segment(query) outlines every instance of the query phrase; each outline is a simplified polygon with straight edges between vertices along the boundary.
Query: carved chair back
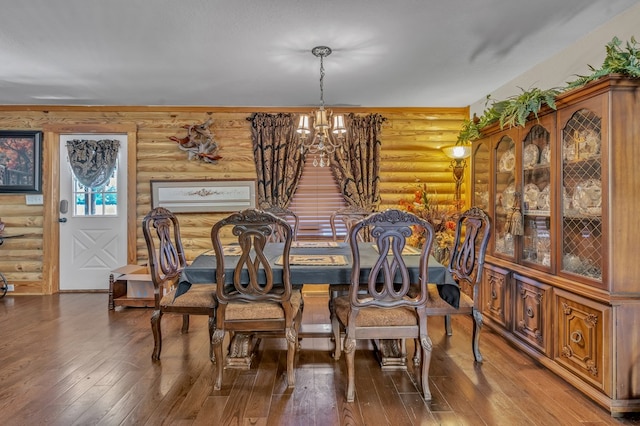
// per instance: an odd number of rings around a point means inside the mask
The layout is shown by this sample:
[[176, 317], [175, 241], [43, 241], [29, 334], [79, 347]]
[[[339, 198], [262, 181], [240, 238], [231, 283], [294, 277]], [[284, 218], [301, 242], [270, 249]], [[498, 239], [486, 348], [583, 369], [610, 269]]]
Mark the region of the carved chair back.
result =
[[[415, 308], [424, 307], [428, 294], [427, 288], [428, 270], [428, 259], [434, 235], [432, 224], [411, 213], [395, 209], [385, 211], [372, 214], [354, 224], [350, 231], [349, 241], [351, 249], [353, 262], [351, 279], [350, 298], [352, 309], [356, 311], [361, 308], [374, 306], [388, 308], [403, 306]], [[406, 245], [407, 238], [411, 236], [415, 226], [424, 228], [425, 242], [420, 254], [419, 269], [417, 280], [411, 280], [410, 272], [403, 258], [403, 251]], [[361, 283], [360, 250], [359, 243], [356, 237], [363, 227], [368, 227], [371, 234], [372, 241], [376, 246], [378, 253], [378, 257], [373, 267], [368, 273], [366, 287]], [[413, 291], [408, 295], [413, 283], [418, 286], [419, 292]]]
[[[237, 237], [237, 242], [241, 250], [234, 270], [231, 285], [217, 285], [218, 299], [221, 306], [229, 302], [240, 302], [262, 301], [281, 302], [288, 300], [291, 294], [290, 270], [289, 255], [293, 237], [292, 229], [286, 220], [266, 211], [254, 209], [248, 209], [231, 215], [215, 224], [211, 232], [211, 237], [216, 259], [216, 283], [226, 283], [226, 260], [221, 239], [221, 231], [226, 227], [231, 227], [233, 235]], [[284, 239], [282, 254], [282, 274], [275, 277], [274, 272], [264, 252], [266, 245], [278, 228]]]
[[[298, 215], [291, 210], [276, 206], [274, 206], [263, 210], [286, 220], [289, 224], [292, 220], [294, 224], [292, 231], [292, 240], [296, 242], [299, 226], [299, 219]], [[276, 226], [274, 229], [275, 232], [271, 235], [270, 240], [272, 242], [284, 242], [286, 238], [282, 228]]]
[[[337, 231], [336, 220], [342, 220], [346, 228], [347, 232], [344, 242], [349, 242], [349, 232], [355, 223], [371, 214], [374, 211], [358, 207], [348, 207], [343, 209], [337, 210], [330, 215], [330, 224], [332, 232], [333, 240], [337, 242]], [[370, 238], [368, 227], [363, 227], [357, 235], [357, 240], [369, 242]]]
[[154, 295], [156, 309], [158, 309], [166, 286], [174, 284], [180, 276], [186, 265], [186, 260], [181, 240], [179, 223], [174, 214], [165, 208], [159, 207], [150, 211], [143, 220], [142, 224], [143, 232], [149, 256], [148, 264], [150, 273], [155, 290]]
[[481, 209], [477, 207], [472, 207], [464, 212], [458, 217], [456, 227], [456, 234], [448, 268], [449, 272], [453, 275], [454, 279], [461, 285], [465, 283], [473, 287], [473, 298], [475, 303], [477, 303], [478, 284], [481, 282], [485, 256], [490, 236], [490, 232], [491, 224], [488, 215]]

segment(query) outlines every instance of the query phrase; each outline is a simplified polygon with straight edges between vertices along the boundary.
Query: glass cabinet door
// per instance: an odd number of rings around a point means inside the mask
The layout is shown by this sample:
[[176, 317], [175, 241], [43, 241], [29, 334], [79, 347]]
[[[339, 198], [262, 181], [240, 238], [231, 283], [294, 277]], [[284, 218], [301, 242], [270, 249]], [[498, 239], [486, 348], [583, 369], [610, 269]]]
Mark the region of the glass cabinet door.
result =
[[487, 140], [479, 143], [474, 149], [472, 162], [473, 168], [473, 201], [472, 205], [480, 208], [489, 213], [489, 185], [490, 151]]
[[567, 121], [562, 130], [562, 181], [561, 198], [563, 210], [561, 231], [562, 249], [561, 272], [601, 283], [603, 263], [603, 240], [602, 217], [603, 192], [601, 152], [602, 137], [600, 116], [590, 109], [583, 108], [576, 111]]
[[551, 176], [552, 149], [550, 133], [545, 125], [535, 124], [528, 129], [522, 143], [522, 205], [524, 230], [522, 241], [520, 257], [523, 263], [528, 263], [546, 270], [550, 269], [552, 258], [551, 225], [552, 193]]
[[513, 236], [506, 227], [512, 217], [513, 209], [517, 200], [516, 187], [516, 148], [513, 140], [509, 135], [504, 135], [498, 141], [495, 147], [495, 162], [496, 160], [494, 179], [495, 196], [494, 215], [493, 237], [494, 245], [494, 255], [513, 258], [515, 241]]

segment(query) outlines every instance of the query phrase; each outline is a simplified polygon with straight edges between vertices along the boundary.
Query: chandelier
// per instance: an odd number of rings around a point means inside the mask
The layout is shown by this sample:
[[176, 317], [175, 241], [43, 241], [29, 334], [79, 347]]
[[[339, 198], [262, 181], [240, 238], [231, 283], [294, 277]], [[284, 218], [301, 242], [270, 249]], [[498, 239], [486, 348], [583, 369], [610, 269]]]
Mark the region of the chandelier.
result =
[[[341, 147], [345, 138], [346, 130], [343, 115], [333, 115], [330, 110], [325, 110], [324, 104], [323, 83], [325, 73], [323, 63], [323, 59], [332, 53], [331, 48], [324, 46], [316, 46], [311, 51], [313, 55], [320, 58], [320, 107], [317, 111], [312, 111], [311, 116], [305, 114], [300, 116], [297, 132], [300, 136], [301, 148], [302, 153], [308, 152], [314, 155], [313, 165], [322, 167], [330, 165], [330, 154], [334, 153], [337, 148]], [[310, 125], [311, 119], [314, 130], [314, 134], [312, 138], [308, 138], [311, 132]]]

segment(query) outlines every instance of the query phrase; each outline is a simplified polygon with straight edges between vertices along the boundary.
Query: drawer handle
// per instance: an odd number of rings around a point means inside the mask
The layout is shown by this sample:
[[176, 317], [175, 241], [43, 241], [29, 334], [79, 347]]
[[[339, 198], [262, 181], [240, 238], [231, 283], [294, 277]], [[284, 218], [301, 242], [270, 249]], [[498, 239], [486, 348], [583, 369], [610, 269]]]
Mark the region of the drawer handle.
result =
[[492, 299], [497, 299], [497, 293], [493, 288], [491, 291], [491, 295]]
[[583, 337], [581, 332], [579, 331], [574, 331], [570, 336], [570, 340], [574, 343], [578, 343], [583, 340]]
[[527, 316], [531, 318], [535, 317], [534, 316], [534, 312], [532, 308], [531, 307], [527, 307]]

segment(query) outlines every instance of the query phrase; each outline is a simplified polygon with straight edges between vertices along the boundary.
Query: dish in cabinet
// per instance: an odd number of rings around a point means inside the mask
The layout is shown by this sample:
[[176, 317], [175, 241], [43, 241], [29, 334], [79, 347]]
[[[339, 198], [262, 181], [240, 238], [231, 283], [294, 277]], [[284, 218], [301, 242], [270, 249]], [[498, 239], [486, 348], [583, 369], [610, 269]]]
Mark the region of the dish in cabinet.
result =
[[539, 193], [537, 201], [537, 208], [540, 210], [550, 210], [550, 186], [546, 185]]
[[502, 154], [500, 158], [499, 165], [499, 172], [508, 172], [513, 171], [515, 167], [516, 159], [515, 154], [513, 148], [512, 148]]
[[600, 151], [600, 144], [601, 144], [599, 135], [595, 131], [591, 130], [585, 133], [587, 134], [584, 137], [584, 141], [580, 143], [580, 158], [590, 158], [598, 155]]
[[515, 188], [514, 184], [509, 184], [502, 193], [501, 198], [502, 207], [506, 210], [508, 210], [512, 208], [514, 204], [515, 200]]
[[563, 199], [563, 205], [564, 211], [565, 213], [571, 210], [572, 206], [572, 200], [566, 187], [563, 186], [563, 191], [562, 195]]
[[534, 210], [538, 208], [538, 200], [540, 191], [537, 185], [532, 183], [530, 183], [524, 186], [524, 194], [525, 210]]
[[601, 141], [598, 133], [593, 130], [586, 131], [575, 132], [573, 137], [567, 138], [565, 141], [563, 149], [564, 159], [567, 161], [583, 160], [597, 156], [600, 152]]
[[551, 153], [550, 146], [546, 145], [543, 149], [540, 155], [540, 164], [547, 165], [549, 165], [551, 161]]
[[540, 154], [540, 151], [537, 145], [533, 144], [528, 144], [530, 145], [525, 146], [523, 153], [523, 160], [525, 168], [531, 168], [535, 166], [538, 162]]
[[583, 214], [594, 215], [601, 215], [602, 192], [601, 183], [598, 179], [588, 179], [578, 184], [574, 189], [574, 194], [572, 198], [573, 207]]

